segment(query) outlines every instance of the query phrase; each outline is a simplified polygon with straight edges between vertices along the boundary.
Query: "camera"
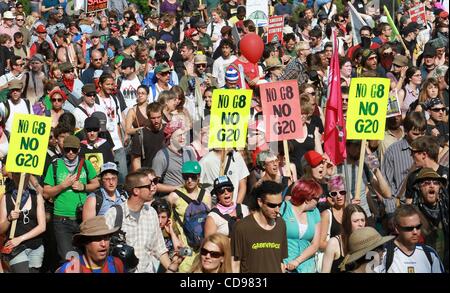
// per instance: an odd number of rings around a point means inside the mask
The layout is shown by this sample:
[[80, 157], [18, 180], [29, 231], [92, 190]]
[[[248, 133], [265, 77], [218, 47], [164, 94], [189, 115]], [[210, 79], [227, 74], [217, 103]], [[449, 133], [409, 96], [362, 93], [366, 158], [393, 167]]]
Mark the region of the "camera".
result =
[[181, 247], [179, 250], [178, 255], [181, 256], [192, 256], [193, 251], [192, 250], [190, 247]]
[[125, 237], [125, 232], [120, 231], [111, 237], [110, 244], [110, 255], [121, 259], [124, 265], [127, 272], [132, 272], [137, 266], [140, 260], [136, 256], [133, 247], [126, 244]]

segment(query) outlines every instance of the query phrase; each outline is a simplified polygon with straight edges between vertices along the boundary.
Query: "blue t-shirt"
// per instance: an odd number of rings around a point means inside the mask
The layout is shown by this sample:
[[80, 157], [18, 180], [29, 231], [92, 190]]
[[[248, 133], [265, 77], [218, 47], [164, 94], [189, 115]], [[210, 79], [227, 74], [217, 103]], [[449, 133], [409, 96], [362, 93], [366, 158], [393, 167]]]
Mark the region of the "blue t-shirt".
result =
[[[285, 201], [280, 210], [283, 218], [286, 224], [288, 247], [288, 258], [284, 259], [285, 264], [298, 257], [306, 248], [310, 246], [314, 237], [316, 224], [320, 222], [320, 214], [317, 208], [306, 212], [307, 216], [307, 228], [304, 234], [300, 238], [299, 227], [299, 223], [295, 215], [291, 201]], [[312, 273], [316, 270], [314, 256], [300, 264], [296, 270], [300, 273]]]
[[274, 14], [277, 15], [281, 16], [286, 14], [291, 15], [292, 13], [292, 4], [288, 3], [284, 4], [279, 3], [275, 5], [274, 10]]

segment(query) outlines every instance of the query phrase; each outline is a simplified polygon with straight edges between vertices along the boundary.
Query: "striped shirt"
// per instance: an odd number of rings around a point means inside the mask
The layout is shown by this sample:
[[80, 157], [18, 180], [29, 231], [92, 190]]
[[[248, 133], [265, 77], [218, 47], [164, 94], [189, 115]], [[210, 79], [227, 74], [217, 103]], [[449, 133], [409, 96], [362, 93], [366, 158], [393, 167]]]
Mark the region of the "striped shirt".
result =
[[86, 264], [84, 259], [81, 255], [77, 257], [72, 259], [72, 260], [65, 263], [55, 272], [58, 273], [124, 273], [124, 267], [122, 262], [119, 258], [111, 256], [107, 257], [105, 262], [101, 268], [92, 269]]
[[[405, 136], [404, 138], [388, 147], [385, 153], [384, 159], [381, 168], [382, 173], [387, 182], [389, 182], [394, 197], [397, 198], [400, 192], [402, 184], [408, 174], [413, 162], [409, 148], [409, 144], [407, 141]], [[388, 213], [388, 208], [386, 207]]]
[[[145, 203], [140, 211], [138, 219], [134, 218], [128, 207], [127, 202], [121, 204], [123, 212], [123, 220], [121, 230], [126, 233], [126, 243], [134, 248], [136, 257], [140, 260], [135, 273], [156, 273], [160, 257], [168, 251], [165, 245], [164, 239], [160, 228], [158, 216], [155, 210], [150, 206]], [[114, 208], [108, 210], [105, 215], [106, 222], [110, 229], [114, 227], [117, 210]]]

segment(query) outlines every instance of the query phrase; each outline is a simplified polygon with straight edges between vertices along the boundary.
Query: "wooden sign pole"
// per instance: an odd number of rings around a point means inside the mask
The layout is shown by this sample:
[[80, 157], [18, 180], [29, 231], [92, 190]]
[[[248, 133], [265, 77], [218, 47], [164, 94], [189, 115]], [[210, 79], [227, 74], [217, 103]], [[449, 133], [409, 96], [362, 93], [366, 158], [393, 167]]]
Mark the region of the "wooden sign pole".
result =
[[[20, 179], [18, 188], [18, 192], [15, 204], [15, 208], [14, 211], [19, 212], [21, 200], [22, 198], [24, 184], [25, 176], [26, 174], [22, 172], [20, 176]], [[16, 228], [17, 223], [17, 219], [16, 219], [12, 221], [9, 238], [13, 240], [14, 236]]]
[[285, 160], [286, 168], [287, 166], [287, 171], [286, 175], [287, 177], [291, 177], [290, 162], [289, 152], [288, 148], [288, 144], [287, 140], [283, 140], [283, 144]]
[[225, 157], [226, 151], [227, 150], [223, 149], [221, 151], [221, 158], [220, 167], [220, 171], [219, 175], [221, 176], [224, 175], [225, 163]]
[[356, 188], [354, 198], [355, 199], [357, 200], [360, 199], [360, 194], [362, 182], [362, 178], [364, 163], [365, 154], [366, 146], [366, 139], [365, 139], [361, 141], [361, 146], [359, 160], [358, 170]]

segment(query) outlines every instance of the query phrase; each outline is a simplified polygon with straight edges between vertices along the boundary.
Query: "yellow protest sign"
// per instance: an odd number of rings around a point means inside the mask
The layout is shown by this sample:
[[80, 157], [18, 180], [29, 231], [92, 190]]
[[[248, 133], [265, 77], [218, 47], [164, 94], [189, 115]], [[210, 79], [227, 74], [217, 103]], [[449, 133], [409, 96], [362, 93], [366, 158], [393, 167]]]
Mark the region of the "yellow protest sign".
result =
[[390, 80], [386, 78], [352, 78], [350, 86], [348, 105], [346, 126], [347, 134], [347, 139], [351, 139], [360, 140], [364, 139], [375, 140], [384, 140], [385, 124], [388, 98], [389, 94]]
[[245, 148], [247, 132], [248, 122], [250, 119], [250, 110], [252, 95], [252, 90], [247, 90], [217, 89], [213, 91], [210, 122], [210, 127], [208, 148]]
[[10, 146], [8, 153], [6, 165], [6, 170], [9, 172], [30, 173], [28, 174], [42, 175], [44, 167], [51, 127], [51, 118], [42, 116], [26, 114], [15, 114], [14, 117], [11, 133]]

